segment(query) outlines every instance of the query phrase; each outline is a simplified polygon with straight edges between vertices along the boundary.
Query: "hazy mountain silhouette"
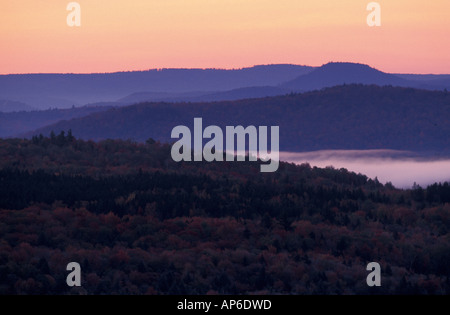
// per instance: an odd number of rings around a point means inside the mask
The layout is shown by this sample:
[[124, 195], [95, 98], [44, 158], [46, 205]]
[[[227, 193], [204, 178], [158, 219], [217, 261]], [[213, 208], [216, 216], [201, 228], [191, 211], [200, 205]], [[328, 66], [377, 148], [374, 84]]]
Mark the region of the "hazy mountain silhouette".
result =
[[179, 93], [172, 93], [144, 92], [134, 93], [119, 100], [119, 102], [129, 105], [136, 103], [148, 101], [157, 102], [190, 102], [213, 101], [240, 100], [239, 99], [257, 98], [287, 94], [291, 91], [278, 87], [266, 86], [264, 87], [250, 87], [240, 88], [222, 92], [201, 92]]
[[164, 69], [144, 71], [110, 73], [100, 74], [34, 74], [12, 75], [0, 75], [0, 99], [8, 99], [27, 103], [42, 110], [50, 107], [67, 108], [72, 106], [98, 102], [115, 101], [128, 95], [141, 91], [166, 92], [171, 94], [198, 91], [204, 91], [209, 94], [219, 91], [224, 91], [253, 86], [275, 86], [309, 72], [314, 68], [305, 66], [287, 65], [268, 65], [234, 70], [204, 69]]
[[83, 117], [96, 112], [108, 110], [110, 107], [101, 106], [103, 107], [86, 107], [70, 109], [56, 109], [41, 111], [22, 112], [0, 113], [0, 137], [9, 137], [15, 135], [22, 134], [41, 127], [58, 122], [64, 123], [61, 120], [69, 120], [76, 117]]
[[216, 101], [233, 100], [283, 95], [292, 92], [304, 92], [345, 84], [360, 84], [385, 86], [389, 85], [403, 87], [410, 87], [431, 90], [443, 90], [450, 87], [450, 75], [414, 75], [390, 74], [382, 72], [367, 65], [354, 63], [328, 63], [296, 78], [288, 82], [285, 82], [277, 86], [266, 86], [244, 87], [226, 91], [210, 92], [169, 93], [147, 92], [134, 93], [118, 101], [129, 104], [146, 101], [183, 102]]
[[288, 89], [277, 87], [266, 86], [264, 87], [249, 87], [241, 88], [223, 92], [217, 92], [212, 94], [208, 94], [196, 97], [188, 100], [189, 101], [230, 101], [235, 100], [255, 98], [259, 98], [273, 96], [277, 96], [287, 94], [290, 92]]
[[394, 74], [397, 76], [407, 80], [422, 81], [426, 81], [445, 82], [449, 83], [450, 81], [450, 75], [446, 74], [442, 74], [438, 75], [434, 74]]
[[120, 102], [129, 105], [141, 102], [151, 101], [162, 102], [160, 101], [169, 102], [173, 102], [186, 101], [214, 93], [212, 91], [206, 92], [195, 91], [193, 92], [178, 93], [158, 92], [139, 92], [133, 93], [129, 95], [118, 100]]
[[314, 70], [308, 74], [299, 77], [291, 81], [282, 84], [281, 87], [295, 91], [308, 91], [345, 84], [364, 84], [368, 85], [373, 84], [381, 86], [392, 85], [392, 86], [411, 87], [417, 87], [425, 85], [414, 81], [401, 78], [395, 75], [382, 72], [367, 65], [354, 63], [329, 63]]
[[440, 90], [444, 90], [445, 89], [450, 90], [450, 75], [428, 75], [406, 74], [399, 74], [401, 75], [396, 75], [398, 76], [405, 79], [420, 82], [418, 86], [419, 88], [428, 89], [432, 89], [436, 88]]
[[29, 136], [41, 133], [48, 135], [52, 129], [56, 132], [71, 129], [80, 138], [97, 140], [109, 138], [131, 139], [143, 142], [150, 137], [165, 142], [176, 141], [170, 138], [171, 130], [178, 125], [185, 125], [192, 128], [194, 117], [202, 117], [205, 126], [214, 124], [224, 128], [228, 125], [280, 126], [280, 149], [288, 151], [309, 151], [327, 149], [389, 149], [419, 151], [423, 152], [432, 151], [442, 152], [450, 149], [450, 125], [447, 120], [450, 115], [450, 93], [420, 90], [410, 88], [346, 85], [307, 93], [236, 101], [192, 103], [143, 103], [92, 114], [88, 116], [54, 124], [27, 134]]
[[36, 109], [27, 104], [20, 102], [8, 100], [1, 100], [0, 98], [0, 112], [11, 112], [30, 111]]
[[146, 101], [188, 102], [232, 100], [281, 95], [294, 91], [299, 92], [309, 91], [339, 85], [352, 83], [400, 86], [434, 90], [450, 89], [450, 75], [414, 75], [388, 74], [362, 64], [348, 63], [330, 63], [317, 68], [292, 65], [268, 65], [232, 70], [208, 69], [160, 69], [156, 70], [95, 74], [44, 74], [0, 75], [0, 98], [25, 103], [38, 109], [65, 108], [94, 103], [102, 103], [108, 105], [113, 102], [126, 105]]

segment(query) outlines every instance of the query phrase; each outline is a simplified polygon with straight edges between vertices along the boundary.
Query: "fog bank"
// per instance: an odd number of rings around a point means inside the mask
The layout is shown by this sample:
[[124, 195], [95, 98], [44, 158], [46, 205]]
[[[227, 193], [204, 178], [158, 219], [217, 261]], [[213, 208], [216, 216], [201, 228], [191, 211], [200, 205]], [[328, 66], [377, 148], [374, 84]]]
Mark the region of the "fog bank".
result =
[[299, 164], [308, 163], [312, 166], [322, 167], [332, 166], [338, 169], [345, 168], [356, 173], [360, 173], [374, 179], [376, 176], [381, 183], [391, 182], [395, 186], [399, 188], [411, 188], [415, 182], [423, 187], [436, 182], [441, 182], [450, 181], [450, 158], [444, 159], [421, 158], [410, 152], [389, 150], [340, 150], [338, 151], [328, 150], [326, 151], [320, 151], [300, 153], [290, 152], [280, 152], [280, 160]]

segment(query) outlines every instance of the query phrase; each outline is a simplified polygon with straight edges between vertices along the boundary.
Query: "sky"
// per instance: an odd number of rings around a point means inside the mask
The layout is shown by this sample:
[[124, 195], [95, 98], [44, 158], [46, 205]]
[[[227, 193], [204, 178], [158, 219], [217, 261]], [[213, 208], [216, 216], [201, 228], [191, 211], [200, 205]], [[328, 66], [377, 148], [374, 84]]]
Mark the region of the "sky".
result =
[[23, 73], [86, 73], [143, 70], [159, 68], [239, 68], [262, 64], [291, 64], [319, 66], [331, 61], [344, 61], [364, 63], [383, 71], [393, 73], [421, 73], [450, 74], [450, 0], [421, 1], [417, 0], [379, 0], [381, 11], [381, 26], [369, 27], [366, 22], [369, 12], [366, 8], [370, 0], [143, 0], [79, 0], [81, 26], [71, 27], [67, 25], [67, 17], [70, 11], [65, 10], [70, 0], [0, 0], [0, 74]]

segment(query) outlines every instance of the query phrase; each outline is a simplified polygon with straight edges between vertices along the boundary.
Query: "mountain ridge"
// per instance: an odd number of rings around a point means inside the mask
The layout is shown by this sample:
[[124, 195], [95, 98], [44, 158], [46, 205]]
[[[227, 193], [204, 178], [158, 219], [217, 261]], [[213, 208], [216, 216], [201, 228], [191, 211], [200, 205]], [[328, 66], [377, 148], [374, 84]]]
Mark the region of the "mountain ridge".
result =
[[224, 128], [228, 125], [280, 126], [280, 151], [304, 152], [327, 149], [346, 150], [388, 149], [416, 151], [449, 151], [450, 145], [450, 93], [420, 90], [410, 88], [355, 85], [344, 85], [306, 93], [233, 101], [189, 103], [142, 103], [124, 107], [120, 107], [44, 127], [33, 132], [22, 135], [28, 137], [42, 133], [47, 136], [51, 130], [57, 132], [71, 128], [75, 135], [83, 139], [100, 140], [110, 138], [130, 139], [142, 142], [149, 138], [164, 142], [174, 142], [170, 137], [172, 128], [178, 125], [184, 125], [192, 128], [194, 117], [202, 117], [205, 126], [214, 124]]
[[344, 84], [371, 84], [400, 86], [431, 90], [439, 90], [450, 89], [450, 75], [425, 75], [391, 74], [380, 71], [367, 65], [348, 62], [331, 62], [318, 67], [303, 66], [284, 64], [255, 66], [248, 68], [226, 70], [220, 69], [154, 69], [146, 71], [137, 71], [96, 74], [39, 74], [17, 75], [0, 75], [0, 98], [26, 103], [37, 109], [60, 108], [67, 108], [95, 103], [122, 103], [127, 106], [134, 102], [149, 101], [191, 102], [200, 101], [218, 101], [282, 95], [292, 92], [304, 92]]
[[120, 72], [105, 74], [36, 74], [14, 75], [0, 75], [0, 98], [8, 99], [27, 103], [37, 108], [44, 109], [51, 107], [69, 108], [73, 105], [82, 105], [90, 103], [116, 101], [138, 91], [146, 91], [176, 93], [183, 93], [195, 91], [204, 91], [209, 94], [222, 91], [251, 86], [275, 86], [282, 82], [294, 78], [311, 70], [313, 67], [292, 65], [268, 65], [232, 70], [204, 69], [154, 69], [146, 71], [128, 72]]
[[10, 112], [30, 111], [35, 110], [35, 108], [25, 103], [21, 102], [13, 101], [5, 99], [0, 99], [0, 113], [3, 112], [5, 113]]
[[[322, 89], [320, 88], [335, 86], [345, 84], [375, 84], [380, 86], [384, 86], [388, 85], [404, 87], [425, 88], [428, 81], [418, 82], [402, 78], [393, 74], [386, 73], [364, 64], [344, 62], [332, 62], [321, 66], [308, 73], [281, 85], [284, 88], [299, 92]], [[437, 88], [429, 87], [428, 89], [439, 89]]]
[[11, 137], [19, 134], [23, 134], [31, 130], [41, 128], [44, 126], [53, 124], [65, 120], [69, 120], [73, 118], [87, 116], [94, 112], [109, 110], [110, 106], [86, 106], [72, 109], [53, 109], [42, 111], [14, 112], [4, 113], [0, 112], [0, 137]]

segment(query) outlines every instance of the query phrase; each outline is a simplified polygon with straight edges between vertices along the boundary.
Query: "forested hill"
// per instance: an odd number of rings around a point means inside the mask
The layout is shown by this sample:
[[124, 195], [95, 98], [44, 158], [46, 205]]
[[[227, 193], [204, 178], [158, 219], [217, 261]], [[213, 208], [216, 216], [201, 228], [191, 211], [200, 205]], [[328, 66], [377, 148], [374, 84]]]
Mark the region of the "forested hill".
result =
[[[450, 294], [449, 246], [450, 216], [450, 186], [443, 184], [403, 191], [345, 170], [321, 169], [282, 163], [276, 173], [259, 173], [258, 163], [175, 163], [170, 160], [169, 146], [150, 140], [145, 144], [116, 140], [98, 142], [77, 140], [69, 133], [46, 138], [0, 140], [0, 294], [313, 294]], [[81, 288], [71, 288], [66, 285], [67, 262], [80, 262], [83, 274]], [[382, 286], [370, 288], [366, 283], [366, 265], [374, 260], [382, 266]]]
[[185, 125], [192, 128], [194, 117], [202, 117], [204, 126], [215, 124], [222, 127], [229, 125], [280, 126], [280, 150], [285, 151], [309, 151], [327, 149], [391, 149], [417, 151], [450, 152], [450, 93], [445, 92], [419, 90], [410, 88], [369, 86], [359, 85], [344, 85], [306, 93], [226, 102], [190, 103], [143, 103], [122, 108], [117, 108], [107, 111], [50, 125], [27, 135], [49, 134], [51, 130], [57, 131], [70, 129], [81, 138], [97, 140], [111, 138], [132, 139], [138, 141], [144, 141], [150, 137], [163, 142], [170, 142], [171, 130], [178, 125]]
[[[305, 171], [309, 166], [297, 166], [291, 163], [280, 162], [280, 169], [271, 176], [260, 176], [260, 162], [216, 162], [212, 163], [204, 162], [174, 162], [171, 156], [171, 146], [148, 138], [145, 143], [138, 143], [127, 140], [105, 140], [97, 142], [76, 139], [71, 131], [60, 133], [51, 137], [36, 136], [29, 140], [25, 139], [0, 139], [0, 169], [15, 169], [28, 172], [43, 171], [50, 174], [58, 174], [70, 176], [88, 176], [96, 178], [118, 175], [138, 174], [144, 172], [156, 172], [173, 173], [187, 175], [204, 175], [216, 178], [225, 177], [247, 181], [249, 177], [265, 182], [284, 177], [307, 176], [302, 180], [307, 180], [319, 185], [344, 185], [350, 187], [375, 183], [362, 174], [358, 175], [347, 171], [323, 170], [314, 167], [314, 172]], [[374, 186], [379, 188], [384, 186], [378, 183]]]
[[229, 70], [219, 69], [154, 69], [146, 71], [135, 71], [111, 73], [76, 74], [30, 74], [0, 75], [0, 99], [6, 99], [24, 102], [36, 108], [45, 109], [50, 107], [67, 108], [73, 105], [82, 105], [90, 103], [115, 101], [128, 95], [139, 92], [167, 93], [169, 97], [179, 93], [203, 91], [207, 93], [232, 90], [245, 87], [262, 86], [276, 86], [284, 82], [292, 80], [299, 76], [309, 72], [314, 68], [306, 66], [288, 65], [279, 64], [277, 65], [263, 65], [246, 68]]

